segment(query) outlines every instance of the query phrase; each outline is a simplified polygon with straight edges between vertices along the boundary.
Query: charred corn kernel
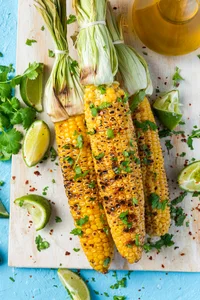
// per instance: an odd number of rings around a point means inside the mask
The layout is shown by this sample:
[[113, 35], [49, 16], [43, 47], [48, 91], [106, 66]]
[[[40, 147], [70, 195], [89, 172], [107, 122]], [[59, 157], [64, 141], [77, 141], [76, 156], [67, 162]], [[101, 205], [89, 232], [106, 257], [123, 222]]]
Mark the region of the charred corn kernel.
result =
[[[67, 194], [71, 212], [75, 222], [75, 225], [78, 230], [75, 234], [79, 235], [82, 247], [91, 265], [94, 269], [104, 273], [106, 273], [110, 263], [105, 266], [100, 261], [98, 257], [100, 255], [104, 255], [104, 260], [110, 258], [110, 262], [113, 255], [113, 244], [111, 235], [104, 233], [104, 226], [108, 226], [104, 212], [101, 206], [101, 203], [96, 182], [96, 177], [90, 144], [90, 143], [85, 125], [84, 115], [79, 115], [81, 116], [72, 117], [65, 121], [61, 122], [55, 124], [57, 145], [58, 145], [58, 152], [63, 175], [65, 189]], [[105, 256], [104, 244], [105, 240], [107, 244], [107, 251]], [[101, 223], [102, 214], [104, 217], [105, 224]]]
[[[159, 138], [158, 131], [155, 125], [155, 119], [152, 112], [149, 102], [146, 97], [143, 102], [138, 106], [133, 115], [133, 121], [137, 132], [139, 153], [141, 161], [145, 198], [145, 212], [146, 230], [148, 234], [157, 236], [161, 236], [167, 233], [169, 229], [170, 223], [170, 209], [168, 205], [169, 199], [169, 194], [167, 181], [162, 150]], [[152, 206], [157, 208], [153, 209]]]
[[[112, 236], [120, 254], [131, 263], [138, 261], [141, 257], [145, 233], [144, 220], [144, 199], [142, 177], [139, 161], [136, 138], [132, 134], [134, 130], [128, 104], [124, 93], [116, 83], [108, 87], [104, 86], [96, 87], [94, 91], [94, 86], [87, 86], [85, 89], [85, 110], [87, 127], [89, 132], [94, 132], [90, 137], [94, 163], [97, 176], [98, 185]], [[95, 94], [94, 99], [90, 99], [91, 89]], [[136, 203], [133, 203], [133, 198], [137, 199]]]

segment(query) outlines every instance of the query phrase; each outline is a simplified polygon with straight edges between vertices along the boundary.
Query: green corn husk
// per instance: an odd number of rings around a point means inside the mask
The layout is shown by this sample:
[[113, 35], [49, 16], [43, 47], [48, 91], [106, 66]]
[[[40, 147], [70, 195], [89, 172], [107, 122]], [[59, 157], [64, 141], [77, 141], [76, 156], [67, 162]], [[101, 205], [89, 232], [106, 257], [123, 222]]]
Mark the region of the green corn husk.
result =
[[35, 6], [43, 18], [51, 34], [57, 49], [66, 52], [63, 54], [57, 54], [51, 74], [45, 89], [45, 96], [47, 112], [51, 117], [53, 122], [63, 121], [74, 115], [82, 114], [84, 110], [83, 103], [83, 89], [80, 83], [80, 71], [77, 62], [72, 59], [69, 55], [67, 39], [66, 0], [34, 0], [39, 5]]
[[116, 53], [115, 48], [113, 44], [108, 30], [106, 26], [101, 24], [96, 25], [88, 27], [83, 29], [82, 27], [92, 22], [99, 21], [105, 21], [106, 16], [106, 12], [107, 0], [73, 0], [73, 4], [76, 11], [77, 17], [78, 22], [81, 28], [77, 41], [77, 48], [80, 59], [81, 75], [81, 83], [84, 85], [93, 84], [98, 85], [105, 84], [109, 84], [113, 82], [118, 69], [118, 62]]
[[[130, 97], [133, 96], [139, 97], [137, 95], [141, 92], [140, 96], [143, 95], [151, 95], [153, 92], [153, 88], [148, 66], [144, 58], [139, 55], [135, 50], [135, 49], [123, 43], [119, 44], [115, 44], [115, 48], [117, 53], [118, 58], [119, 66], [118, 80], [120, 81], [122, 87], [126, 90]], [[107, 14], [107, 25], [112, 38], [113, 42], [119, 41], [123, 41], [122, 22], [122, 17], [120, 20], [119, 24], [117, 24], [116, 19], [113, 13], [110, 3], [108, 3]]]

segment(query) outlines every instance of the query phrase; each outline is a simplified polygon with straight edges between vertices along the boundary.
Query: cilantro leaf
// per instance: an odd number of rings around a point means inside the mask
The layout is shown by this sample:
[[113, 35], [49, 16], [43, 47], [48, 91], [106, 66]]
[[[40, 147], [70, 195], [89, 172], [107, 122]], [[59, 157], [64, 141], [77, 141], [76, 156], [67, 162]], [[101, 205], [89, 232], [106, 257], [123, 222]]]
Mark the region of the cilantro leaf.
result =
[[157, 193], [152, 193], [149, 198], [149, 202], [151, 205], [153, 210], [154, 209], [162, 210], [164, 211], [168, 203], [168, 200], [167, 199], [161, 202], [160, 199], [159, 195], [155, 194]]
[[144, 249], [147, 254], [150, 250], [155, 249], [159, 251], [157, 252], [160, 252], [162, 247], [170, 247], [174, 245], [174, 241], [172, 240], [173, 236], [172, 234], [168, 234], [168, 233], [163, 236], [161, 236], [160, 240], [159, 240], [154, 243], [150, 241], [152, 240], [147, 240], [149, 241], [145, 244], [144, 245]]
[[187, 141], [188, 147], [192, 150], [194, 150], [193, 143], [193, 139], [196, 138], [200, 138], [200, 129], [196, 129], [198, 130], [193, 130], [191, 135], [188, 137]]
[[47, 241], [43, 241], [43, 239], [40, 235], [36, 237], [35, 242], [37, 246], [37, 249], [40, 253], [42, 249], [43, 250], [44, 250], [50, 247], [50, 245]]
[[10, 124], [10, 121], [9, 120], [4, 114], [0, 113], [0, 131], [4, 131], [2, 130], [5, 129], [9, 128]]
[[26, 41], [26, 45], [31, 46], [32, 46], [33, 43], [37, 43], [38, 42], [34, 39], [27, 39]]
[[173, 147], [173, 145], [172, 145], [170, 140], [166, 140], [165, 143], [166, 148], [167, 148], [168, 152], [169, 154], [169, 152]]
[[171, 201], [171, 205], [174, 206], [182, 202], [187, 195], [187, 192], [186, 191], [179, 196], [173, 200]]
[[67, 25], [71, 24], [75, 22], [76, 22], [76, 16], [71, 14], [70, 14], [67, 20]]
[[58, 216], [56, 216], [55, 219], [56, 223], [61, 223], [62, 221], [62, 219]]
[[113, 139], [114, 137], [114, 131], [110, 128], [108, 128], [107, 131], [107, 135], [108, 139]]
[[130, 102], [130, 108], [133, 113], [135, 110], [138, 106], [144, 99], [146, 95], [146, 94], [145, 90], [142, 90], [138, 92], [138, 93], [131, 97]]
[[21, 133], [14, 128], [11, 129], [7, 131], [2, 132], [0, 136], [0, 153], [2, 150], [10, 154], [17, 154], [19, 151], [21, 147], [20, 141], [21, 142], [23, 136], [22, 133]]
[[50, 154], [51, 162], [54, 162], [56, 159], [58, 155], [56, 151], [52, 146], [50, 149]]
[[78, 226], [82, 226], [88, 222], [89, 221], [89, 217], [87, 216], [83, 217], [85, 218], [81, 218], [76, 221], [76, 223]]
[[180, 71], [181, 73], [181, 69], [176, 66], [175, 72], [172, 78], [174, 85], [174, 87], [178, 87], [181, 81], [182, 81], [185, 79], [181, 76]]
[[35, 119], [36, 117], [36, 112], [33, 108], [29, 107], [19, 109], [17, 112], [14, 113], [12, 118], [11, 119], [11, 124], [13, 125], [18, 124], [22, 124], [24, 128], [24, 129], [28, 129]]
[[76, 236], [77, 235], [78, 236], [82, 236], [83, 235], [83, 231], [79, 228], [74, 228], [76, 229], [73, 229], [70, 233]]

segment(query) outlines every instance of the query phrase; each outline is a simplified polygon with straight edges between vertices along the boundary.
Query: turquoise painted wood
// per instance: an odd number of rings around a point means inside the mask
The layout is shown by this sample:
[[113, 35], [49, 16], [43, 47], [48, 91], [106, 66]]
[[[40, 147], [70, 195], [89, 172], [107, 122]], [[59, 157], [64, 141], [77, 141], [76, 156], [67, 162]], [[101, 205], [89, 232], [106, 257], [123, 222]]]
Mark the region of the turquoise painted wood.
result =
[[[127, 288], [116, 290], [110, 289], [110, 286], [116, 282], [113, 271], [106, 275], [100, 275], [93, 271], [80, 271], [83, 278], [89, 281], [89, 286], [93, 300], [105, 299], [113, 299], [113, 295], [126, 296], [126, 300], [161, 300], [200, 300], [200, 287], [199, 282], [200, 278], [200, 274], [196, 273], [169, 273], [169, 274], [158, 272], [133, 272], [130, 276], [129, 280], [127, 276]], [[9, 268], [7, 265], [8, 251], [8, 231], [9, 221], [0, 219], [0, 255], [1, 259], [0, 268], [0, 299], [7, 300], [29, 300], [33, 299], [40, 300], [60, 300], [69, 299], [64, 289], [61, 285], [57, 277], [56, 270], [24, 269]], [[17, 17], [17, 0], [0, 0], [0, 51], [5, 55], [0, 60], [0, 64], [4, 64], [15, 63], [16, 39]], [[0, 190], [0, 197], [6, 205], [9, 210], [10, 163], [7, 163], [0, 163], [0, 180], [5, 181], [5, 185]], [[119, 279], [124, 278], [127, 272], [117, 272]], [[108, 298], [104, 295], [104, 291], [108, 293], [110, 297]], [[9, 278], [11, 277], [16, 281], [14, 282]], [[99, 292], [99, 296], [93, 291]]]

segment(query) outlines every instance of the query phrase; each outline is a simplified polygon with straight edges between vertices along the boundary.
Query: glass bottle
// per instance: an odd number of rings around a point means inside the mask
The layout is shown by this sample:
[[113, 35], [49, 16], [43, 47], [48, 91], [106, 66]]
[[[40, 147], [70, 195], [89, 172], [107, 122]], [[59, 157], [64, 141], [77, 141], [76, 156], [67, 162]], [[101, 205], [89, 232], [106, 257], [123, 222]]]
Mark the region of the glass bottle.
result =
[[193, 51], [200, 47], [200, 0], [134, 0], [133, 9], [132, 13], [133, 17], [133, 25], [136, 32], [139, 37], [144, 44], [151, 49], [159, 53], [167, 55], [182, 55]]

